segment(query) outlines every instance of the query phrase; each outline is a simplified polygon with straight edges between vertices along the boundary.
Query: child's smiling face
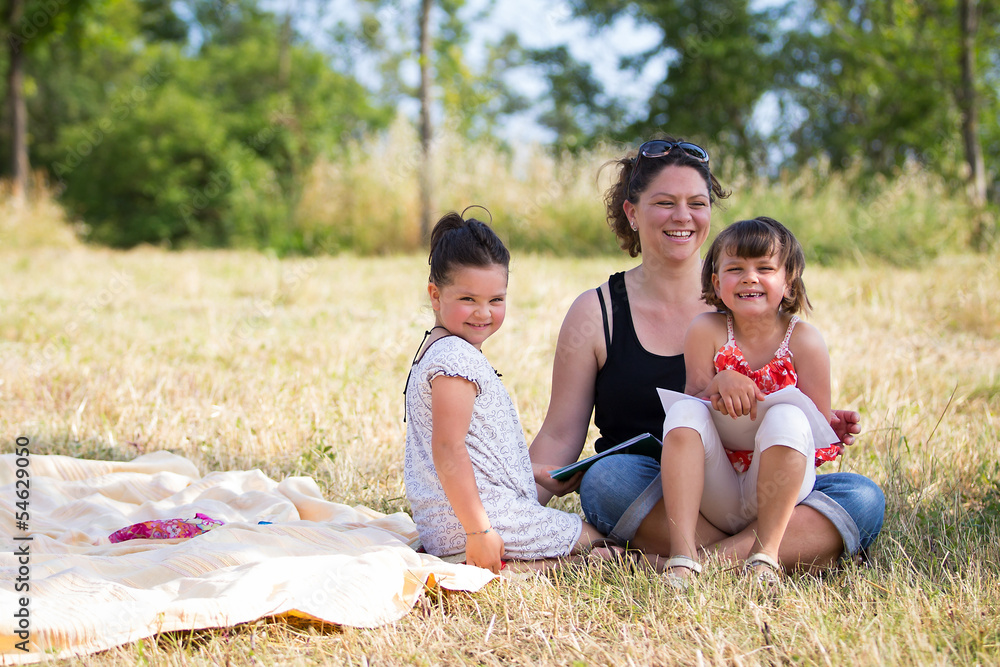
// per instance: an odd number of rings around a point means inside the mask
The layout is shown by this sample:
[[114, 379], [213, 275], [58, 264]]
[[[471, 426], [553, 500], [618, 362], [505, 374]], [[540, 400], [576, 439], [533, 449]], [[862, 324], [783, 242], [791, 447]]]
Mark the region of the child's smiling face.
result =
[[777, 313], [788, 290], [785, 267], [781, 261], [780, 252], [774, 252], [767, 256], [752, 258], [739, 257], [725, 250], [719, 257], [718, 271], [712, 276], [716, 294], [734, 315], [754, 316], [767, 312]]
[[446, 328], [449, 332], [466, 340], [479, 350], [483, 342], [499, 329], [505, 318], [508, 275], [507, 269], [501, 265], [495, 264], [485, 267], [462, 266], [455, 269], [451, 274], [451, 282], [443, 287], [429, 282], [428, 289], [432, 307], [436, 312], [437, 324]]

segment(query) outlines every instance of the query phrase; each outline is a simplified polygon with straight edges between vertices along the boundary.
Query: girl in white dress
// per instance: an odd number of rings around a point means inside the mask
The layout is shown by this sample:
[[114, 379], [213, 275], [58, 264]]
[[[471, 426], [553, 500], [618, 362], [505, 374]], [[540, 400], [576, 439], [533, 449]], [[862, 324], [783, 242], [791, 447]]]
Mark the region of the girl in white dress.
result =
[[505, 316], [509, 252], [491, 228], [482, 222], [452, 212], [439, 220], [432, 231], [428, 291], [436, 321], [417, 353], [406, 386], [407, 425], [404, 476], [406, 491], [423, 546], [428, 553], [442, 557], [466, 552], [466, 562], [499, 573], [503, 558], [530, 560], [564, 557], [584, 550], [605, 537], [578, 516], [540, 505], [526, 443], [516, 410], [501, 380], [480, 350], [482, 343], [500, 328]]

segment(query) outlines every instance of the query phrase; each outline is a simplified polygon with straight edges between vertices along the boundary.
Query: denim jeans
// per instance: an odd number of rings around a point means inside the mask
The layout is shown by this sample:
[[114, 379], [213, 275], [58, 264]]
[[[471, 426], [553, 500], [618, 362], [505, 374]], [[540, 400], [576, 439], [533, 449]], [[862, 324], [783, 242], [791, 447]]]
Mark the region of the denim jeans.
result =
[[[633, 537], [636, 529], [652, 507], [662, 498], [659, 461], [646, 456], [619, 454], [600, 459], [585, 474], [580, 487], [581, 504], [587, 520], [601, 532], [620, 541], [627, 541]], [[833, 523], [843, 539], [845, 557], [867, 551], [881, 530], [885, 511], [885, 499], [882, 490], [873, 482], [860, 474], [842, 472], [817, 475], [813, 491], [801, 504], [812, 507]]]

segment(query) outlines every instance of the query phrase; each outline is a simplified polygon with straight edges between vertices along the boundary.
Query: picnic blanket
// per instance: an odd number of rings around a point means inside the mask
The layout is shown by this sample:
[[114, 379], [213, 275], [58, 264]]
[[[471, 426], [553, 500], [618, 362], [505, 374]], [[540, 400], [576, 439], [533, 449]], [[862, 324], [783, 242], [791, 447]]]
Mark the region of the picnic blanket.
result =
[[[276, 482], [257, 470], [201, 473], [189, 459], [161, 451], [143, 455], [130, 462], [83, 460], [62, 456], [29, 455], [29, 491], [18, 496], [16, 456], [0, 455], [0, 657], [0, 664], [22, 664], [95, 652], [168, 631], [229, 626], [269, 616], [293, 615], [356, 627], [371, 627], [394, 621], [408, 613], [428, 585], [452, 590], [477, 591], [495, 577], [485, 569], [445, 562], [414, 550], [418, 542], [416, 527], [405, 512], [386, 515], [363, 506], [351, 506], [325, 501], [314, 479], [295, 476]], [[191, 538], [109, 540], [110, 534], [138, 522], [194, 518], [198, 513], [224, 523]]]

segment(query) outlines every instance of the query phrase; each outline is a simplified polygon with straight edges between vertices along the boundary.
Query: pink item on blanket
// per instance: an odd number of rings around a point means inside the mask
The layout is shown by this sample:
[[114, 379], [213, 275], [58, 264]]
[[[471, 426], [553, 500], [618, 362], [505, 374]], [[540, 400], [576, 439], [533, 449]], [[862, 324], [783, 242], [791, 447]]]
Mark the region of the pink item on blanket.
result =
[[193, 537], [219, 526], [224, 525], [225, 521], [217, 520], [197, 512], [193, 519], [175, 519], [153, 520], [133, 524], [112, 533], [109, 538], [112, 543], [117, 543], [135, 539], [168, 539]]

